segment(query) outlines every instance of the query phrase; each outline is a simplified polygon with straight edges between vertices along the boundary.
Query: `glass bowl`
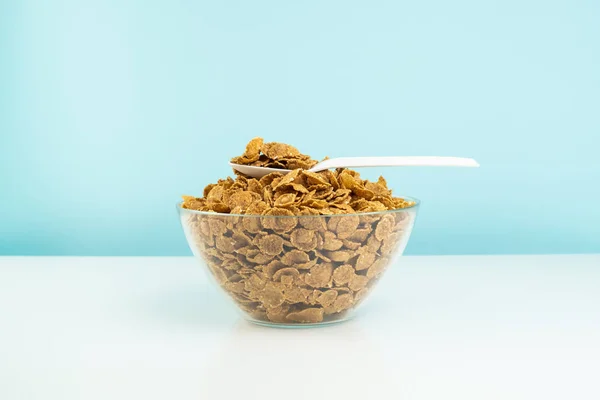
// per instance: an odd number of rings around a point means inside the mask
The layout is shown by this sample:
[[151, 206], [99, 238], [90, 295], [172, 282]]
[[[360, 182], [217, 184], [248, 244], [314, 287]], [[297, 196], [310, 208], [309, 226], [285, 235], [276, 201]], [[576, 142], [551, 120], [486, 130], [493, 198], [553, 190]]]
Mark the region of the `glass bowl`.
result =
[[402, 254], [411, 234], [419, 204], [419, 200], [403, 197], [416, 204], [407, 208], [378, 212], [326, 215], [272, 216], [223, 214], [183, 209], [180, 202], [177, 207], [188, 244], [196, 258], [209, 270], [211, 278], [233, 301], [246, 319], [257, 324], [273, 326], [314, 326], [344, 321], [350, 318], [397, 256]]

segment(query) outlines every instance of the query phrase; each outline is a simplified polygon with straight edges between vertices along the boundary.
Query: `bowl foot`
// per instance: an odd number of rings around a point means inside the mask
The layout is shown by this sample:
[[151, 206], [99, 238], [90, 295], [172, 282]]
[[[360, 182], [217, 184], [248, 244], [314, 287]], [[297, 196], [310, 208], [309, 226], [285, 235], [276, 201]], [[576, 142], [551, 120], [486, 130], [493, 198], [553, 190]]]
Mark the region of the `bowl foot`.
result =
[[246, 317], [244, 318], [249, 322], [258, 325], [272, 328], [295, 329], [313, 328], [330, 326], [340, 324], [353, 319], [353, 315], [349, 315], [342, 318], [328, 321], [324, 321], [315, 323], [278, 323], [258, 320]]

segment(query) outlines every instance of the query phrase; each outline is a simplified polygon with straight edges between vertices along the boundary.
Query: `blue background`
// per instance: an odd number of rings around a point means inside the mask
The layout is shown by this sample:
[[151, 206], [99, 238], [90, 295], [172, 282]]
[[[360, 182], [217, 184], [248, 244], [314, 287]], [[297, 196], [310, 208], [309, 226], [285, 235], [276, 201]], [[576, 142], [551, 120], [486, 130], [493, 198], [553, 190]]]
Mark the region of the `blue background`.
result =
[[370, 155], [446, 155], [475, 157], [483, 166], [479, 169], [400, 169], [364, 170], [365, 178], [384, 174], [397, 193], [418, 197], [424, 202], [407, 254], [559, 253], [600, 252], [600, 1], [301, 1], [2, 1], [0, 5], [0, 254], [147, 255], [190, 255], [173, 207], [181, 194], [200, 194], [205, 185], [229, 174], [227, 159], [240, 153], [253, 135], [293, 144], [315, 157]]

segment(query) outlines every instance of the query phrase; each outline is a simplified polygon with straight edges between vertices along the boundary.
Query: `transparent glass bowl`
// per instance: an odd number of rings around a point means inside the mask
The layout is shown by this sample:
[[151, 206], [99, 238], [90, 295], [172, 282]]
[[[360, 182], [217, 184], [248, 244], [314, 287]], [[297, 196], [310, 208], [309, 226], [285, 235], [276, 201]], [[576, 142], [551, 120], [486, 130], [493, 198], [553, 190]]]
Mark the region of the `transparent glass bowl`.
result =
[[312, 326], [340, 322], [350, 318], [397, 256], [401, 255], [411, 234], [419, 204], [417, 199], [405, 198], [415, 202], [414, 206], [397, 210], [365, 213], [309, 216], [268, 216], [223, 214], [190, 210], [177, 206], [187, 241], [193, 253], [207, 268], [213, 281], [232, 299], [247, 320], [258, 324], [281, 326]]

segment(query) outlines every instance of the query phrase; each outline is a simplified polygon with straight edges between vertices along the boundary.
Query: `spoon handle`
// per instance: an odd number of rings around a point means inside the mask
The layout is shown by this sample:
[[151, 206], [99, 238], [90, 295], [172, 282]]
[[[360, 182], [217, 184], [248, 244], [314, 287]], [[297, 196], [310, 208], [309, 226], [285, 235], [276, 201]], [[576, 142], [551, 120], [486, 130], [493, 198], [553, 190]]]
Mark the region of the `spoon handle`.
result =
[[479, 163], [472, 158], [450, 157], [422, 156], [399, 156], [395, 157], [344, 157], [329, 159], [319, 163], [309, 170], [315, 172], [333, 168], [360, 167], [373, 167], [396, 166], [430, 166], [453, 167], [478, 167]]

